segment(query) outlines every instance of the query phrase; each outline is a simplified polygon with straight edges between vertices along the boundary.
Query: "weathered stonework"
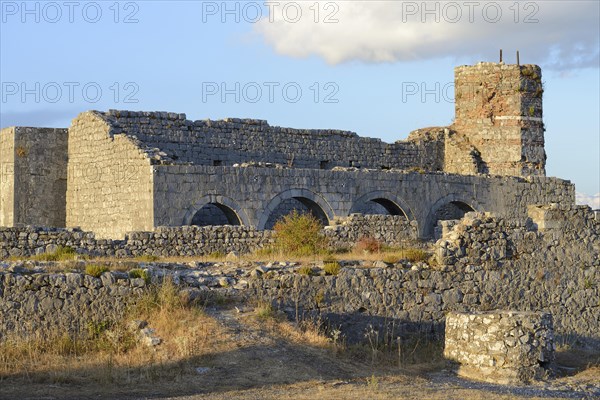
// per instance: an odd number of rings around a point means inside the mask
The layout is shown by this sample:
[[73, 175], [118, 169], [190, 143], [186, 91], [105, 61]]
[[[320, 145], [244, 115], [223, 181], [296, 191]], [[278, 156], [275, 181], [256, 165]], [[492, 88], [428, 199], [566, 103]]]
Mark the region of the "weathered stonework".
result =
[[458, 374], [473, 379], [504, 384], [527, 383], [533, 380], [547, 378], [549, 366], [554, 359], [554, 339], [552, 317], [549, 313], [535, 312], [490, 311], [486, 312], [464, 313], [451, 312], [446, 315], [444, 357], [459, 363]]
[[463, 66], [455, 68], [455, 84], [456, 112], [454, 124], [450, 127], [455, 133], [447, 137], [451, 142], [446, 148], [446, 171], [458, 173], [484, 173], [521, 176], [532, 175], [545, 175], [544, 127], [542, 119], [542, 101], [543, 89], [540, 66], [532, 65], [509, 65], [501, 63], [480, 63], [474, 66]]

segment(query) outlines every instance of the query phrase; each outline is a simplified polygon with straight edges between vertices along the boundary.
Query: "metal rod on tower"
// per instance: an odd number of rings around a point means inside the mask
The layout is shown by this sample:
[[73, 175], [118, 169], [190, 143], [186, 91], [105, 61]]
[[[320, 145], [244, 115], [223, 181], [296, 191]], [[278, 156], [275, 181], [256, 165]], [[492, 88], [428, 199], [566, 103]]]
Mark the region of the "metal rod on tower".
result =
[[517, 61], [517, 65], [520, 65], [520, 59], [519, 52], [517, 49], [516, 55]]
[[500, 57], [499, 62], [502, 63], [503, 59], [503, 52], [501, 48], [499, 53], [500, 55]]

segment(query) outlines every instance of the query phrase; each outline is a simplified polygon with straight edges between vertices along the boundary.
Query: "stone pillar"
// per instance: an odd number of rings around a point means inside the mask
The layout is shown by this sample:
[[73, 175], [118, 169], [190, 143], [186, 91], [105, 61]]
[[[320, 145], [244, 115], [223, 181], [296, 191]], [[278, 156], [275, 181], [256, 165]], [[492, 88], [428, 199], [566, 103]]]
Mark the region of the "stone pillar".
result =
[[543, 378], [547, 375], [547, 368], [554, 359], [554, 346], [552, 317], [550, 313], [537, 312], [491, 311], [467, 313], [450, 312], [446, 318], [445, 345], [444, 355], [447, 359], [459, 362], [458, 374], [467, 378], [503, 384], [525, 383]]

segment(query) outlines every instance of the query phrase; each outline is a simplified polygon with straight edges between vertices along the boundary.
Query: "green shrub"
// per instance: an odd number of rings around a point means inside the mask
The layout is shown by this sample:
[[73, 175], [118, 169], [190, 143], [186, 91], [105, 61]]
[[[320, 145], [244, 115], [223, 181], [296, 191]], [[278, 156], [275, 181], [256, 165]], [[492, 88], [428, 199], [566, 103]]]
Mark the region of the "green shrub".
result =
[[394, 264], [398, 262], [400, 258], [399, 256], [394, 254], [390, 254], [385, 256], [382, 261], [388, 264]]
[[147, 284], [150, 283], [151, 278], [149, 272], [146, 270], [138, 268], [129, 271], [129, 277], [133, 279], [140, 278], [144, 279]]
[[85, 269], [85, 273], [92, 276], [97, 278], [99, 277], [105, 272], [109, 271], [109, 268], [105, 266], [94, 264], [88, 264]]
[[261, 319], [270, 319], [275, 317], [275, 311], [271, 303], [263, 302], [259, 302], [259, 303], [255, 310], [256, 316]]
[[374, 238], [370, 237], [362, 237], [355, 245], [355, 250], [361, 252], [370, 253], [379, 253], [382, 249], [382, 243], [378, 240]]
[[326, 260], [325, 259], [323, 268], [326, 274], [329, 275], [338, 275], [341, 269], [341, 265], [340, 264], [337, 260], [333, 259], [334, 260]]
[[314, 273], [313, 268], [307, 265], [302, 265], [304, 266], [299, 267], [296, 272], [300, 274], [310, 276], [314, 275]]
[[425, 261], [429, 258], [429, 254], [425, 251], [420, 249], [411, 248], [409, 249], [404, 249], [399, 252], [399, 258], [411, 262], [420, 262]]
[[327, 248], [327, 243], [326, 239], [321, 232], [322, 226], [321, 222], [311, 214], [305, 213], [300, 213], [295, 210], [281, 219], [274, 225], [276, 247], [282, 252], [294, 256], [309, 256], [321, 253]]

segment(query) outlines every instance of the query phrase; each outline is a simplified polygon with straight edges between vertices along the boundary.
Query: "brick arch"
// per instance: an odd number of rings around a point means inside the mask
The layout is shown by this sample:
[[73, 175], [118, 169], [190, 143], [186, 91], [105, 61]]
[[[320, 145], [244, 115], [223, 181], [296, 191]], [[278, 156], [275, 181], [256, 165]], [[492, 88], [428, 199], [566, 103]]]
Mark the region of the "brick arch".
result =
[[307, 200], [315, 205], [319, 207], [329, 222], [333, 220], [335, 215], [333, 209], [325, 198], [307, 189], [290, 189], [276, 195], [268, 204], [260, 218], [257, 227], [260, 230], [264, 230], [270, 216], [277, 208], [281, 203], [289, 199], [297, 199], [307, 206], [303, 200]]
[[187, 209], [183, 218], [183, 225], [190, 225], [195, 215], [200, 209], [209, 204], [215, 204], [220, 208], [225, 207], [233, 212], [238, 219], [241, 225], [246, 226], [250, 226], [250, 223], [246, 213], [233, 199], [225, 196], [210, 194], [202, 197], [195, 203]]
[[350, 214], [358, 205], [373, 201], [378, 203], [388, 210], [391, 215], [397, 215], [392, 208], [396, 208], [410, 221], [415, 220], [414, 214], [411, 208], [406, 201], [391, 192], [383, 191], [373, 191], [361, 196], [354, 201], [350, 210]]
[[437, 199], [429, 209], [429, 211], [425, 219], [423, 224], [420, 225], [419, 233], [421, 238], [429, 238], [433, 237], [436, 219], [436, 213], [443, 207], [451, 203], [459, 203], [467, 206], [474, 211], [484, 211], [482, 206], [472, 197], [466, 198], [465, 196], [454, 193], [452, 193]]

